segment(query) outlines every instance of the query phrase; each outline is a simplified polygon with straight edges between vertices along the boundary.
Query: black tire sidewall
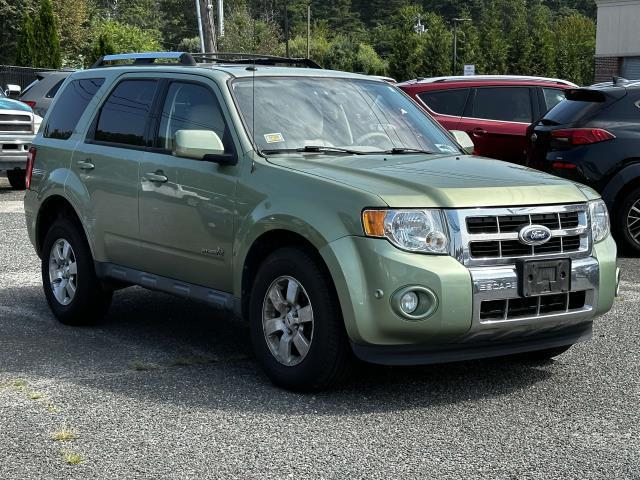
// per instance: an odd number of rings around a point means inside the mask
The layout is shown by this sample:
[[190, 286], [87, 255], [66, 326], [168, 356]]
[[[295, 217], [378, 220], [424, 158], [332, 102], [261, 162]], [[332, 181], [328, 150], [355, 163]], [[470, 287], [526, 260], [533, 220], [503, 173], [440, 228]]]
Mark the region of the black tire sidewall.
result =
[[[314, 259], [304, 251], [293, 248], [283, 248], [270, 255], [259, 268], [251, 293], [249, 315], [251, 338], [257, 358], [267, 375], [275, 384], [288, 389], [303, 391], [314, 391], [330, 387], [341, 380], [341, 372], [349, 358], [350, 350], [342, 317], [333, 286], [325, 273]], [[267, 290], [274, 280], [281, 276], [290, 276], [296, 279], [304, 288], [312, 305], [314, 318], [313, 335], [309, 352], [302, 362], [294, 366], [286, 366], [278, 362], [271, 352], [264, 336], [262, 322], [263, 303]]]
[[[111, 298], [111, 292], [105, 291], [96, 277], [92, 254], [83, 233], [79, 232], [79, 227], [67, 218], [63, 217], [56, 220], [45, 236], [42, 252], [42, 280], [46, 298], [53, 313], [60, 322], [70, 325], [90, 325], [98, 321], [104, 314]], [[52, 247], [60, 239], [66, 240], [72, 247], [75, 257], [78, 271], [75, 297], [69, 305], [63, 305], [58, 302], [52, 291], [49, 276], [49, 260]]]
[[12, 188], [16, 190], [26, 190], [26, 170], [10, 170], [6, 172], [8, 180]]
[[629, 212], [634, 203], [640, 200], [640, 187], [631, 192], [622, 202], [619, 215], [617, 215], [615, 229], [618, 237], [623, 243], [623, 247], [628, 250], [637, 254], [640, 253], [640, 243], [633, 239], [630, 234], [627, 227], [627, 220]]

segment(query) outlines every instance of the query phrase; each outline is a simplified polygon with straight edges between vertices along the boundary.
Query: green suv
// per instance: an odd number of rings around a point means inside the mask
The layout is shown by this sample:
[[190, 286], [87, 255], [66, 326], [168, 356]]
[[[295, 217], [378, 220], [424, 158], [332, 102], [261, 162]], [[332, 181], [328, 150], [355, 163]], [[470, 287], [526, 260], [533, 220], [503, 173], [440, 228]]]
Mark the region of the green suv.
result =
[[[190, 54], [159, 53], [107, 56], [94, 68], [73, 73], [62, 86], [29, 153], [25, 207], [29, 236], [42, 262], [43, 289], [53, 314], [66, 325], [92, 324], [106, 314], [114, 290], [136, 285], [203, 301], [248, 321], [257, 359], [273, 382], [288, 389], [317, 390], [333, 386], [352, 372], [355, 359], [386, 365], [410, 365], [517, 354], [549, 359], [591, 335], [593, 319], [611, 308], [617, 288], [616, 245], [610, 235], [607, 208], [592, 189], [512, 164], [467, 155], [459, 143], [399, 89], [383, 81], [364, 76], [326, 70], [265, 65], [266, 60], [196, 62]], [[212, 321], [229, 318], [212, 314]]]

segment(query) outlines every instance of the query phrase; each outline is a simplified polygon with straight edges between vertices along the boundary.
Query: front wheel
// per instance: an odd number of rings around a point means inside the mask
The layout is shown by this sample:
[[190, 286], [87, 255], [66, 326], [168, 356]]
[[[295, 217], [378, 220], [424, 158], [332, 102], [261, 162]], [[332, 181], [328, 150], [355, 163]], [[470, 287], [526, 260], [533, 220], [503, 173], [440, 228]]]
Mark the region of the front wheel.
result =
[[317, 391], [336, 386], [346, 378], [353, 357], [345, 329], [339, 304], [331, 281], [317, 260], [304, 251], [296, 248], [283, 248], [270, 255], [259, 268], [251, 293], [249, 314], [251, 337], [257, 359], [272, 382], [284, 388], [300, 391]]
[[108, 309], [112, 298], [112, 290], [104, 288], [96, 275], [93, 260], [89, 246], [85, 237], [79, 226], [68, 218], [62, 217], [56, 220], [45, 236], [43, 245], [41, 269], [44, 292], [50, 308], [55, 316], [61, 323], [69, 325], [89, 325], [95, 323], [103, 317]]
[[26, 171], [21, 169], [15, 169], [7, 171], [7, 176], [9, 183], [13, 189], [18, 190], [26, 190]]

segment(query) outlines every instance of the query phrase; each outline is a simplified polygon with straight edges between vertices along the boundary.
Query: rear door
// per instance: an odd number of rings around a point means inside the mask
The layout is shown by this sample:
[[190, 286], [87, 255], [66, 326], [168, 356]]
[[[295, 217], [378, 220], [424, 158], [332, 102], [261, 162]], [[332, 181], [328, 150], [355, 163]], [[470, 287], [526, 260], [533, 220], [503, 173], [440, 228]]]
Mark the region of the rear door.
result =
[[524, 163], [527, 127], [532, 123], [534, 115], [534, 104], [532, 96], [535, 92], [534, 88], [529, 87], [509, 86], [476, 87], [472, 92], [472, 96], [463, 116], [460, 120], [458, 129], [466, 131], [474, 142], [476, 152], [480, 155], [520, 164]]
[[469, 88], [459, 88], [461, 89], [441, 90], [435, 90], [425, 91], [417, 94], [418, 99], [425, 105], [426, 105], [436, 120], [448, 130], [453, 130], [457, 129], [465, 108], [471, 89]]
[[143, 270], [166, 277], [227, 292], [232, 291], [232, 262], [235, 207], [235, 194], [240, 165], [220, 165], [208, 160], [179, 157], [173, 154], [175, 135], [178, 130], [210, 130], [215, 132], [223, 142], [226, 154], [234, 154], [240, 149], [232, 134], [230, 117], [217, 85], [206, 77], [191, 75], [176, 75], [166, 80], [154, 127], [154, 147], [147, 153], [141, 166], [139, 182], [139, 208], [142, 246], [145, 253]]
[[85, 142], [78, 145], [74, 153], [71, 167], [83, 183], [90, 200], [93, 235], [103, 246], [103, 252], [97, 252], [99, 260], [135, 268], [140, 268], [138, 208], [138, 178], [139, 166], [147, 145], [151, 106], [159, 83], [156, 79], [142, 78], [138, 75], [131, 74], [120, 78], [105, 96], [104, 101], [94, 117]]

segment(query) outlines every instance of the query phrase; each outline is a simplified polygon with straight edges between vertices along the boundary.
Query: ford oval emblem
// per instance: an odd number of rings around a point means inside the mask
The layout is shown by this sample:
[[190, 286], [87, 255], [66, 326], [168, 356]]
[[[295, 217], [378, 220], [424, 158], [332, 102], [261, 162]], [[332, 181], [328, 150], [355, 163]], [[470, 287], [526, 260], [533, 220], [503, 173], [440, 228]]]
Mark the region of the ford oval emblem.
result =
[[519, 239], [521, 243], [534, 246], [543, 244], [547, 242], [551, 239], [552, 234], [550, 229], [545, 226], [541, 225], [530, 225], [521, 229], [519, 233]]

